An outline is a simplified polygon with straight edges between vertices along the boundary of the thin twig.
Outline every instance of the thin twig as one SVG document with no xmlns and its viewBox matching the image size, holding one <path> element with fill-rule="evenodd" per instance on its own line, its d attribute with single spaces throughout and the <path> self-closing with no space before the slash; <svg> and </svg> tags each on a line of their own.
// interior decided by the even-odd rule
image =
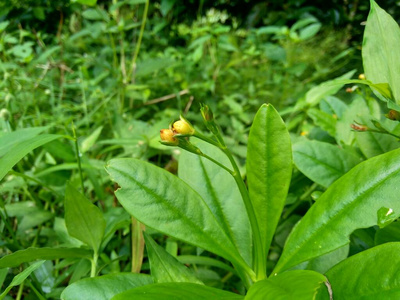
<svg viewBox="0 0 400 300">
<path fill-rule="evenodd" d="M 179 95 L 180 96 L 190 93 L 189 92 L 188 88 L 177 93 L 167 95 L 159 98 L 153 99 L 143 104 L 146 105 L 150 105 L 161 102 L 175 98 Z"/>
<path fill-rule="evenodd" d="M 190 96 L 189 101 L 185 107 L 184 112 L 185 115 L 189 110 L 193 102 L 194 98 L 193 96 Z"/>
</svg>

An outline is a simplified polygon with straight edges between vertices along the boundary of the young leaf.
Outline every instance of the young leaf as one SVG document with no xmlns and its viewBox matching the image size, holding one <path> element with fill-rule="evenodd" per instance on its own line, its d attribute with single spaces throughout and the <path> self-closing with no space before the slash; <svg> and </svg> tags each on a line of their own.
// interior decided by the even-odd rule
<svg viewBox="0 0 400 300">
<path fill-rule="evenodd" d="M 45 260 L 53 260 L 61 258 L 84 258 L 91 259 L 92 255 L 91 251 L 85 249 L 77 248 L 29 248 L 17 251 L 11 254 L 4 256 L 0 259 L 0 268 L 11 267 L 16 267 L 23 263 L 30 262 L 38 259 Z"/>
<path fill-rule="evenodd" d="M 247 173 L 247 179 L 250 197 L 254 208 L 263 243 L 263 249 L 266 258 L 277 225 L 284 206 L 292 174 L 292 162 L 291 143 L 289 134 L 283 121 L 275 109 L 270 105 L 263 105 L 256 114 L 250 131 L 248 144 L 247 161 L 246 165 Z"/>
<path fill-rule="evenodd" d="M 399 26 L 393 18 L 378 6 L 375 1 L 371 0 L 371 6 L 366 25 L 363 42 L 362 51 L 364 70 L 367 79 L 376 84 L 385 83 L 389 84 L 393 94 L 396 103 L 400 104 L 400 54 L 398 50 L 400 43 L 400 31 Z"/>
<path fill-rule="evenodd" d="M 192 271 L 182 264 L 175 258 L 171 255 L 163 248 L 156 243 L 149 235 L 144 232 L 144 236 L 149 260 L 150 264 L 150 268 L 152 277 L 155 283 L 174 282 L 188 282 L 193 283 L 202 284 L 202 282 L 196 278 Z"/>
<path fill-rule="evenodd" d="M 207 286 L 190 283 L 158 283 L 135 288 L 117 295 L 112 298 L 112 300 L 124 300 L 128 299 L 143 300 L 157 299 L 168 300 L 202 300 L 206 299 L 219 300 L 243 300 L 245 298 L 241 295 L 236 294 Z"/>
<path fill-rule="evenodd" d="M 99 208 L 92 203 L 69 183 L 67 183 L 65 198 L 65 220 L 67 229 L 69 234 L 90 246 L 95 252 L 98 252 L 104 233 L 106 224 L 103 215 Z"/>
<path fill-rule="evenodd" d="M 8 293 L 11 289 L 12 287 L 20 285 L 30 274 L 41 266 L 45 261 L 39 261 L 34 263 L 28 267 L 23 271 L 21 273 L 14 277 L 12 281 L 9 285 L 3 292 L 4 293 L 0 294 L 0 299 L 3 299 Z"/>
<path fill-rule="evenodd" d="M 49 142 L 62 137 L 61 135 L 43 134 L 26 140 L 13 146 L 9 150 L 5 155 L 0 158 L 0 180 L 2 180 L 7 173 L 11 170 L 14 165 L 18 162 L 27 154 L 34 149 L 43 145 Z"/>
<path fill-rule="evenodd" d="M 326 279 L 323 275 L 313 271 L 307 270 L 295 270 L 283 273 L 255 283 L 249 290 L 245 298 L 249 300 L 285 300 L 289 299 L 304 300 L 314 299 L 315 296 L 320 288 L 325 288 L 322 283 L 326 281 Z"/>
<path fill-rule="evenodd" d="M 336 124 L 337 120 L 331 115 L 325 112 L 315 108 L 310 108 L 307 112 L 308 116 L 314 121 L 315 125 L 320 127 L 334 137 L 336 133 Z"/>
<path fill-rule="evenodd" d="M 88 278 L 77 281 L 70 285 L 62 292 L 61 297 L 62 300 L 90 299 L 103 300 L 110 300 L 113 296 L 128 290 L 141 286 L 152 284 L 153 282 L 152 278 L 148 275 L 131 273 L 118 273 L 116 274 L 111 274 L 93 278 Z"/>
<path fill-rule="evenodd" d="M 325 187 L 327 187 L 347 172 L 356 165 L 361 162 L 361 158 L 348 151 L 331 144 L 317 141 L 306 141 L 302 142 L 299 142 L 293 145 L 293 157 L 295 165 L 302 173 L 315 182 Z"/>
<path fill-rule="evenodd" d="M 110 161 L 106 169 L 112 179 L 122 187 L 114 193 L 124 208 L 132 215 L 145 225 L 171 236 L 202 248 L 215 253 L 245 268 L 248 267 L 202 198 L 184 182 L 170 173 L 149 163 L 134 159 L 115 159 Z"/>
<path fill-rule="evenodd" d="M 251 231 L 249 222 L 245 207 L 238 188 L 232 176 L 225 170 L 206 159 L 183 150 L 180 156 L 178 173 L 179 177 L 200 194 L 225 232 L 230 238 L 244 258 L 247 263 L 251 265 L 252 250 Z M 196 142 L 195 145 L 200 147 L 201 151 L 226 166 L 230 166 L 230 163 L 226 156 L 216 147 L 204 142 Z"/>
<path fill-rule="evenodd" d="M 376 226 L 378 221 L 377 212 L 382 207 L 391 208 L 396 215 L 400 215 L 400 203 L 398 199 L 398 183 L 400 179 L 400 150 L 396 150 L 370 159 L 359 164 L 331 185 L 328 189 L 318 200 L 295 227 L 288 238 L 283 252 L 273 273 L 277 273 L 310 259 L 332 251 L 349 243 L 349 236 L 355 229 Z"/>
<path fill-rule="evenodd" d="M 400 250 L 400 242 L 394 243 L 387 243 L 367 250 L 350 257 L 332 268 L 326 274 L 331 285 L 334 299 L 400 299 L 400 274 L 399 270 L 400 260 L 399 254 Z"/>
</svg>

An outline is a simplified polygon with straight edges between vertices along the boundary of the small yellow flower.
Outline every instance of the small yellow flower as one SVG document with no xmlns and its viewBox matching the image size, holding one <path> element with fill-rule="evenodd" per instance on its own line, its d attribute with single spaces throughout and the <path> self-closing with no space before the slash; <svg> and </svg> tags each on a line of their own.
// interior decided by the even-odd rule
<svg viewBox="0 0 400 300">
<path fill-rule="evenodd" d="M 179 144 L 179 140 L 178 139 L 174 137 L 174 133 L 173 130 L 169 129 L 161 129 L 160 132 L 160 136 L 163 144 L 170 145 L 177 145 Z"/>
<path fill-rule="evenodd" d="M 361 80 L 365 80 L 366 78 L 365 74 L 359 74 L 358 78 Z"/>
</svg>

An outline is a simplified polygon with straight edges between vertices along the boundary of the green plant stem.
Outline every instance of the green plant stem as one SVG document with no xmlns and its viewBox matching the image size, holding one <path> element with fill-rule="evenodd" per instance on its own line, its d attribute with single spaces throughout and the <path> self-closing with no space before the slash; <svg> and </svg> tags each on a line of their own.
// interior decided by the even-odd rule
<svg viewBox="0 0 400 300">
<path fill-rule="evenodd" d="M 78 143 L 76 132 L 74 124 L 72 124 L 72 128 L 74 140 L 76 153 L 77 158 L 78 166 L 80 177 L 81 183 L 82 193 L 84 193 L 84 183 L 82 169 L 80 155 Z"/>
<path fill-rule="evenodd" d="M 90 277 L 95 277 L 96 275 L 97 262 L 98 258 L 98 253 L 95 251 L 93 255 L 93 259 L 91 261 L 91 272 Z"/>
<path fill-rule="evenodd" d="M 225 166 L 212 158 L 209 156 L 203 153 L 199 155 L 207 159 L 224 169 L 232 175 L 233 175 L 234 172 L 230 169 Z"/>
<path fill-rule="evenodd" d="M 218 142 L 200 133 L 196 131 L 193 136 L 202 140 L 215 146 L 219 148 L 221 148 L 221 144 Z"/>
<path fill-rule="evenodd" d="M 16 300 L 20 300 L 22 296 L 22 294 L 24 287 L 24 282 L 22 282 L 19 286 L 18 292 L 16 298 Z"/>
<path fill-rule="evenodd" d="M 227 147 L 221 148 L 221 149 L 226 155 L 230 161 L 234 169 L 234 173 L 232 175 L 236 182 L 244 202 L 249 219 L 253 234 L 254 250 L 255 256 L 253 261 L 253 265 L 257 280 L 261 280 L 266 278 L 266 267 L 263 248 L 262 241 L 258 224 L 256 217 L 255 211 L 250 199 L 248 191 L 241 176 L 240 171 L 231 153 Z"/>
<path fill-rule="evenodd" d="M 298 201 L 285 211 L 285 212 L 282 217 L 282 219 L 286 219 L 298 206 L 300 206 L 303 201 L 315 190 L 318 185 L 317 183 L 313 183 L 300 197 Z"/>
<path fill-rule="evenodd" d="M 142 38 L 144 33 L 144 30 L 147 18 L 148 11 L 149 5 L 149 0 L 146 0 L 144 9 L 142 21 L 140 31 L 138 40 L 136 46 L 134 55 L 132 61 L 131 69 L 129 71 L 128 78 L 130 78 L 136 68 L 136 61 L 140 50 Z"/>
</svg>

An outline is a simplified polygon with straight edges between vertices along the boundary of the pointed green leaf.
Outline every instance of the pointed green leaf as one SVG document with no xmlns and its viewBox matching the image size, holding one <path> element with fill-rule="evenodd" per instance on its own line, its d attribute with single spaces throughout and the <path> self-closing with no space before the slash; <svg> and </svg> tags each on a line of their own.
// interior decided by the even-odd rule
<svg viewBox="0 0 400 300">
<path fill-rule="evenodd" d="M 208 160 L 192 153 L 184 151 L 180 154 L 178 174 L 180 178 L 200 194 L 225 232 L 230 238 L 244 258 L 248 264 L 251 264 L 252 248 L 248 246 L 252 244 L 251 237 L 251 231 L 249 222 L 245 207 L 238 188 L 232 176 L 225 170 Z M 201 149 L 201 151 L 226 166 L 230 166 L 230 163 L 226 156 L 216 147 L 204 142 L 200 142 L 193 143 Z"/>
<path fill-rule="evenodd" d="M 0 158 L 0 180 L 2 180 L 7 173 L 11 170 L 14 165 L 20 161 L 23 157 L 36 148 L 54 140 L 62 137 L 61 135 L 45 134 L 41 134 L 43 135 L 36 136 L 32 138 L 25 140 L 20 143 L 16 144 L 8 149 L 9 150 L 5 155 Z"/>
<path fill-rule="evenodd" d="M 11 254 L 4 256 L 0 259 L 0 268 L 11 267 L 16 267 L 23 263 L 30 262 L 38 259 L 45 260 L 53 260 L 61 258 L 85 258 L 90 259 L 92 256 L 92 252 L 88 250 L 79 248 L 29 248 L 17 251 Z"/>
<path fill-rule="evenodd" d="M 400 205 L 398 198 L 398 183 L 400 179 L 400 150 L 395 150 L 370 159 L 359 164 L 331 185 L 328 189 L 318 200 L 295 227 L 288 238 L 283 252 L 274 271 L 276 273 L 294 266 L 302 262 L 332 251 L 349 243 L 349 235 L 358 228 L 367 228 L 378 224 L 377 212 L 382 207 L 391 208 L 399 217 Z"/>
<path fill-rule="evenodd" d="M 282 211 L 284 206 L 291 178 L 292 170 L 292 162 L 291 143 L 289 134 L 283 121 L 275 109 L 270 105 L 263 105 L 256 114 L 250 131 L 248 144 L 247 161 L 246 165 L 247 173 L 247 179 L 250 197 L 254 207 L 258 224 L 263 242 L 263 249 L 266 257 Z"/>
<path fill-rule="evenodd" d="M 9 285 L 3 292 L 4 293 L 0 294 L 0 299 L 3 299 L 8 293 L 11 289 L 12 287 L 17 286 L 23 283 L 26 278 L 34 271 L 40 267 L 45 261 L 39 261 L 34 263 L 28 267 L 23 271 L 14 277 L 12 281 Z"/>
<path fill-rule="evenodd" d="M 329 187 L 332 183 L 343 175 L 356 165 L 362 161 L 361 158 L 353 154 L 353 153 L 340 148 L 334 145 L 317 141 L 305 141 L 303 142 L 299 142 L 293 145 L 293 158 L 297 168 L 306 176 L 315 182 L 325 187 Z"/>
<path fill-rule="evenodd" d="M 152 277 L 155 283 L 174 282 L 188 282 L 193 283 L 202 284 L 202 282 L 196 278 L 192 271 L 182 264 L 174 257 L 168 253 L 165 249 L 158 245 L 149 235 L 144 232 L 144 235 L 146 247 L 150 264 L 150 268 Z"/>
<path fill-rule="evenodd" d="M 106 224 L 102 213 L 99 208 L 92 203 L 69 183 L 67 183 L 65 198 L 65 221 L 68 232 L 71 236 L 76 238 L 90 246 L 96 253 L 98 251 L 105 231 L 105 226 Z"/>
<path fill-rule="evenodd" d="M 78 299 L 93 300 L 109 300 L 114 296 L 128 290 L 141 286 L 152 284 L 153 282 L 152 278 L 148 275 L 131 273 L 119 273 L 115 274 L 111 274 L 93 278 L 86 278 L 73 283 L 66 288 L 61 295 L 61 300 L 74 300 Z"/>
<path fill-rule="evenodd" d="M 367 250 L 350 257 L 337 265 L 327 272 L 326 275 L 331 285 L 334 299 L 372 299 L 377 300 L 396 299 L 400 299 L 400 274 L 399 270 L 400 260 L 400 242 L 394 243 L 387 243 Z"/>
<path fill-rule="evenodd" d="M 156 299 L 169 300 L 203 300 L 207 299 L 218 300 L 231 300 L 244 299 L 244 297 L 240 295 L 207 286 L 190 283 L 158 283 L 135 288 L 115 296 L 111 300 L 124 300 L 128 299 L 143 300 L 152 300 Z"/>
<path fill-rule="evenodd" d="M 168 172 L 151 164 L 135 159 L 115 159 L 110 161 L 106 169 L 112 179 L 118 183 L 121 188 L 115 192 L 117 198 L 125 209 L 142 223 L 161 232 L 194 245 L 215 253 L 243 267 L 248 267 L 229 238 L 225 233 L 204 201 L 196 192 L 180 179 Z"/>
<path fill-rule="evenodd" d="M 332 136 L 334 137 L 336 133 L 336 124 L 337 120 L 331 115 L 318 109 L 312 108 L 307 111 L 308 116 L 314 121 L 315 125 L 320 127 L 327 132 Z"/>
<path fill-rule="evenodd" d="M 364 71 L 367 79 L 371 81 L 375 84 L 388 83 L 392 91 L 394 99 L 399 105 L 400 101 L 400 54 L 399 50 L 400 40 L 400 31 L 399 26 L 393 18 L 378 6 L 375 1 L 371 0 L 371 8 L 368 17 L 363 40 L 362 52 Z"/>
<path fill-rule="evenodd" d="M 245 298 L 249 300 L 287 300 L 291 299 L 302 300 L 309 300 L 314 298 L 320 288 L 325 288 L 323 283 L 327 280 L 323 275 L 313 271 L 307 270 L 295 270 L 283 273 L 255 283 L 249 290 Z"/>
</svg>

